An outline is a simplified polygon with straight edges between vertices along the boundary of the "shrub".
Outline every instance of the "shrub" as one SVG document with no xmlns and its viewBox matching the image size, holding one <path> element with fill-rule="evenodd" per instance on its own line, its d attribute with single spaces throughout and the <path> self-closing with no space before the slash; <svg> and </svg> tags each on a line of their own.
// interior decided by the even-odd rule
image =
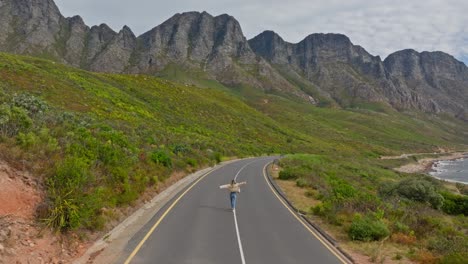
<svg viewBox="0 0 468 264">
<path fill-rule="evenodd" d="M 332 207 L 331 203 L 327 202 L 323 202 L 311 208 L 312 209 L 312 213 L 319 216 L 324 216 L 326 215 L 332 211 Z"/>
<path fill-rule="evenodd" d="M 443 255 L 455 252 L 465 252 L 467 248 L 468 244 L 468 238 L 464 237 L 461 235 L 457 235 L 449 236 L 441 234 L 435 237 L 434 237 L 429 240 L 427 248 L 432 251 L 436 252 Z"/>
<path fill-rule="evenodd" d="M 373 219 L 367 216 L 363 217 L 359 215 L 356 215 L 352 222 L 348 232 L 349 237 L 353 240 L 370 241 L 379 240 L 389 235 L 390 233 L 385 223 L 380 220 Z"/>
<path fill-rule="evenodd" d="M 21 132 L 20 132 L 17 137 L 17 141 L 18 145 L 25 149 L 28 149 L 38 144 L 39 140 L 39 138 L 32 132 L 25 134 Z"/>
<path fill-rule="evenodd" d="M 151 153 L 150 158 L 154 163 L 162 165 L 169 168 L 172 167 L 172 161 L 170 157 L 166 152 L 162 150 L 158 150 Z"/>
<path fill-rule="evenodd" d="M 448 214 L 457 215 L 461 214 L 467 216 L 468 214 L 468 197 L 466 196 L 457 195 L 449 192 L 440 192 L 444 199 L 444 202 L 442 208 L 443 211 Z"/>
<path fill-rule="evenodd" d="M 13 104 L 16 106 L 24 109 L 32 116 L 43 113 L 44 112 L 48 109 L 48 105 L 41 99 L 29 94 L 23 94 L 17 95 L 15 94 L 13 98 Z"/>
<path fill-rule="evenodd" d="M 309 186 L 309 184 L 307 180 L 303 178 L 300 178 L 296 180 L 296 185 L 297 187 L 301 187 L 301 188 Z"/>
<path fill-rule="evenodd" d="M 410 230 L 410 228 L 406 225 L 405 224 L 398 221 L 396 221 L 393 226 L 393 230 L 396 232 L 407 234 Z"/>
<path fill-rule="evenodd" d="M 51 193 L 50 195 L 52 199 L 53 206 L 49 213 L 48 217 L 44 220 L 47 226 L 63 231 L 70 229 L 74 229 L 80 226 L 80 221 L 79 208 L 74 198 L 69 197 L 71 193 L 67 193 L 64 195 L 58 195 Z"/>
<path fill-rule="evenodd" d="M 174 144 L 172 147 L 172 152 L 177 155 L 189 152 L 189 149 L 187 145 L 183 144 Z"/>
<path fill-rule="evenodd" d="M 354 197 L 357 193 L 356 189 L 354 187 L 342 180 L 333 180 L 332 182 L 331 180 L 332 191 L 334 198 L 334 199 L 341 200 Z"/>
<path fill-rule="evenodd" d="M 19 107 L 14 106 L 10 107 L 10 106 L 6 104 L 2 104 L 0 107 L 0 131 L 3 136 L 11 137 L 16 135 L 20 132 L 25 132 L 33 125 L 33 121 L 28 115 L 27 111 Z"/>
<path fill-rule="evenodd" d="M 443 256 L 439 263 L 440 264 L 466 264 L 466 263 L 468 259 L 468 253 L 466 252 L 455 252 L 457 253 L 453 253 Z"/>
<path fill-rule="evenodd" d="M 48 194 L 52 204 L 49 215 L 45 220 L 46 224 L 51 227 L 60 230 L 65 230 L 78 228 L 86 219 L 88 215 L 86 212 L 87 207 L 83 202 L 85 198 L 86 188 L 85 188 L 89 180 L 89 166 L 85 159 L 74 157 L 67 157 L 62 163 L 58 165 L 53 176 L 47 179 Z"/>
<path fill-rule="evenodd" d="M 284 180 L 296 179 L 298 178 L 298 174 L 297 176 L 292 169 L 288 168 L 286 168 L 279 172 L 279 179 Z"/>
<path fill-rule="evenodd" d="M 221 153 L 217 152 L 212 152 L 210 156 L 210 159 L 215 161 L 216 163 L 220 163 L 222 161 L 222 157 Z"/>
<path fill-rule="evenodd" d="M 425 178 L 407 178 L 394 185 L 389 185 L 388 187 L 384 187 L 380 189 L 380 194 L 385 196 L 396 195 L 407 199 L 413 201 L 424 202 L 429 203 L 432 207 L 436 209 L 440 209 L 444 202 L 444 198 L 437 191 L 437 187 L 435 183 Z"/>
<path fill-rule="evenodd" d="M 192 167 L 197 167 L 198 165 L 197 159 L 196 161 L 194 158 L 187 158 L 186 161 L 187 165 L 191 166 Z"/>
</svg>

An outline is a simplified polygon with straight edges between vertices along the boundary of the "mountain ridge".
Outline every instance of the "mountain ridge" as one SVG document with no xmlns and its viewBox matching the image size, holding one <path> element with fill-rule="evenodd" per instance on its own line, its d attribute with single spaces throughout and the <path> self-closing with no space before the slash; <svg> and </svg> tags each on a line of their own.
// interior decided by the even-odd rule
<svg viewBox="0 0 468 264">
<path fill-rule="evenodd" d="M 343 34 L 321 33 L 310 34 L 298 43 L 289 43 L 273 31 L 266 31 L 249 40 L 244 35 L 238 20 L 226 14 L 213 16 L 206 12 L 192 12 L 178 13 L 161 24 L 137 37 L 127 25 L 117 33 L 105 24 L 88 27 L 80 16 L 65 18 L 52 0 L 0 0 L 0 51 L 43 57 L 91 71 L 114 73 L 156 74 L 173 64 L 185 71 L 196 71 L 229 87 L 247 86 L 266 91 L 274 91 L 286 95 L 290 95 L 315 103 L 326 101 L 345 107 L 353 107 L 367 102 L 382 103 L 401 110 L 413 109 L 431 113 L 444 112 L 468 121 L 467 107 L 468 87 L 468 67 L 449 54 L 438 52 L 412 52 L 398 51 L 391 54 L 384 60 L 367 52 L 363 47 L 353 44 L 349 38 Z"/>
</svg>

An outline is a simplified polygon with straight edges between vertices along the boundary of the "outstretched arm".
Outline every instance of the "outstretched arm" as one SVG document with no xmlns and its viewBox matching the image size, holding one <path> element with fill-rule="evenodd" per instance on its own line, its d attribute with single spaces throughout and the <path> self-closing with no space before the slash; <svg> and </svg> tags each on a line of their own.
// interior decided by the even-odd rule
<svg viewBox="0 0 468 264">
<path fill-rule="evenodd" d="M 229 184 L 225 184 L 227 185 L 222 185 L 218 187 L 221 189 L 225 189 L 229 187 Z"/>
<path fill-rule="evenodd" d="M 244 185 L 248 183 L 245 181 L 243 182 L 237 183 L 240 185 Z"/>
</svg>

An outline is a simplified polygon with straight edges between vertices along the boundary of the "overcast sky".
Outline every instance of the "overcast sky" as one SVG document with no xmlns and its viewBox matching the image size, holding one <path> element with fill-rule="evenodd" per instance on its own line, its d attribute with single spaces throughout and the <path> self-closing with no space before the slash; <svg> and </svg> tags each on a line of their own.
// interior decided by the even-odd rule
<svg viewBox="0 0 468 264">
<path fill-rule="evenodd" d="M 373 55 L 379 55 L 384 59 L 388 54 L 401 49 L 411 48 L 420 51 L 431 51 L 440 50 L 451 54 L 468 64 L 468 0 L 320 0 L 239 0 L 233 1 L 221 0 L 67 0 L 54 0 L 64 16 L 80 15 L 89 26 L 105 23 L 112 27 L 115 31 L 119 31 L 124 25 L 128 25 L 137 36 L 160 24 L 176 13 L 191 11 L 206 11 L 214 16 L 226 13 L 235 17 L 241 24 L 244 34 L 249 39 L 265 30 L 274 30 L 287 41 L 297 43 L 311 33 L 342 33 L 348 36 L 354 44 L 360 45 Z"/>
</svg>

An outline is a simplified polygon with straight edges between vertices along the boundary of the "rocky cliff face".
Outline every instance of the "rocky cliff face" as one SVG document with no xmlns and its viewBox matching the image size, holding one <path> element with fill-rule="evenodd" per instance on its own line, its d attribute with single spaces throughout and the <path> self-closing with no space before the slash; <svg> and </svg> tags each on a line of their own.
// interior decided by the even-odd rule
<svg viewBox="0 0 468 264">
<path fill-rule="evenodd" d="M 66 22 L 53 1 L 51 0 L 2 0 L 0 3 L 0 45 L 3 50 L 26 54 L 39 52 L 43 53 L 47 52 L 54 53 L 51 55 L 56 55 L 53 45 L 56 43 L 56 38 L 60 36 L 62 31 L 62 26 Z"/>
<path fill-rule="evenodd" d="M 468 104 L 468 68 L 461 62 L 457 60 L 451 55 L 441 52 L 425 52 L 419 53 L 413 50 L 403 50 L 392 54 L 387 57 L 384 62 L 385 68 L 388 72 L 391 79 L 396 85 L 416 96 L 425 98 L 433 108 L 431 112 L 441 111 L 450 112 L 463 119 L 468 120 L 467 112 Z"/>
<path fill-rule="evenodd" d="M 176 63 L 191 68 L 201 69 L 215 76 L 220 72 L 234 70 L 238 66 L 244 64 L 256 64 L 256 56 L 248 45 L 247 41 L 243 35 L 239 24 L 233 17 L 226 15 L 214 17 L 207 13 L 189 12 L 190 13 L 177 14 L 168 20 L 138 38 L 139 46 L 137 51 L 134 56 L 135 64 L 131 68 L 131 72 L 141 72 L 150 73 L 161 70 L 170 63 Z"/>
<path fill-rule="evenodd" d="M 126 25 L 120 32 L 115 32 L 106 25 L 88 27 L 80 17 L 64 18 L 52 0 L 0 0 L 0 51 L 44 57 L 88 70 L 115 73 L 137 73 L 154 74 L 174 64 L 186 70 L 201 72 L 208 77 L 230 86 L 247 85 L 265 90 L 275 90 L 285 94 L 292 94 L 315 103 L 317 98 L 327 98 L 345 107 L 365 102 L 378 102 L 390 105 L 398 109 L 417 109 L 429 112 L 447 112 L 467 120 L 467 108 L 468 70 L 466 66 L 449 55 L 441 52 L 426 52 L 420 53 L 410 50 L 396 52 L 383 61 L 377 56 L 373 56 L 359 46 L 353 45 L 347 36 L 336 34 L 313 34 L 296 44 L 286 42 L 274 32 L 266 31 L 251 40 L 247 41 L 238 22 L 229 15 L 212 16 L 208 13 L 191 12 L 175 15 L 167 21 L 137 38 Z"/>
<path fill-rule="evenodd" d="M 449 112 L 462 118 L 466 118 L 467 100 L 468 96 L 467 67 L 449 55 L 442 52 L 426 52 L 420 53 L 410 50 L 401 51 L 391 54 L 384 62 L 377 56 L 372 56 L 361 47 L 352 44 L 346 36 L 338 34 L 313 34 L 296 44 L 286 42 L 278 35 L 271 31 L 266 31 L 248 41 L 254 52 L 272 64 L 290 68 L 298 75 L 317 86 L 323 91 L 329 94 L 342 105 L 351 105 L 356 102 L 369 101 L 387 103 L 398 109 L 417 109 L 429 112 Z"/>
</svg>

